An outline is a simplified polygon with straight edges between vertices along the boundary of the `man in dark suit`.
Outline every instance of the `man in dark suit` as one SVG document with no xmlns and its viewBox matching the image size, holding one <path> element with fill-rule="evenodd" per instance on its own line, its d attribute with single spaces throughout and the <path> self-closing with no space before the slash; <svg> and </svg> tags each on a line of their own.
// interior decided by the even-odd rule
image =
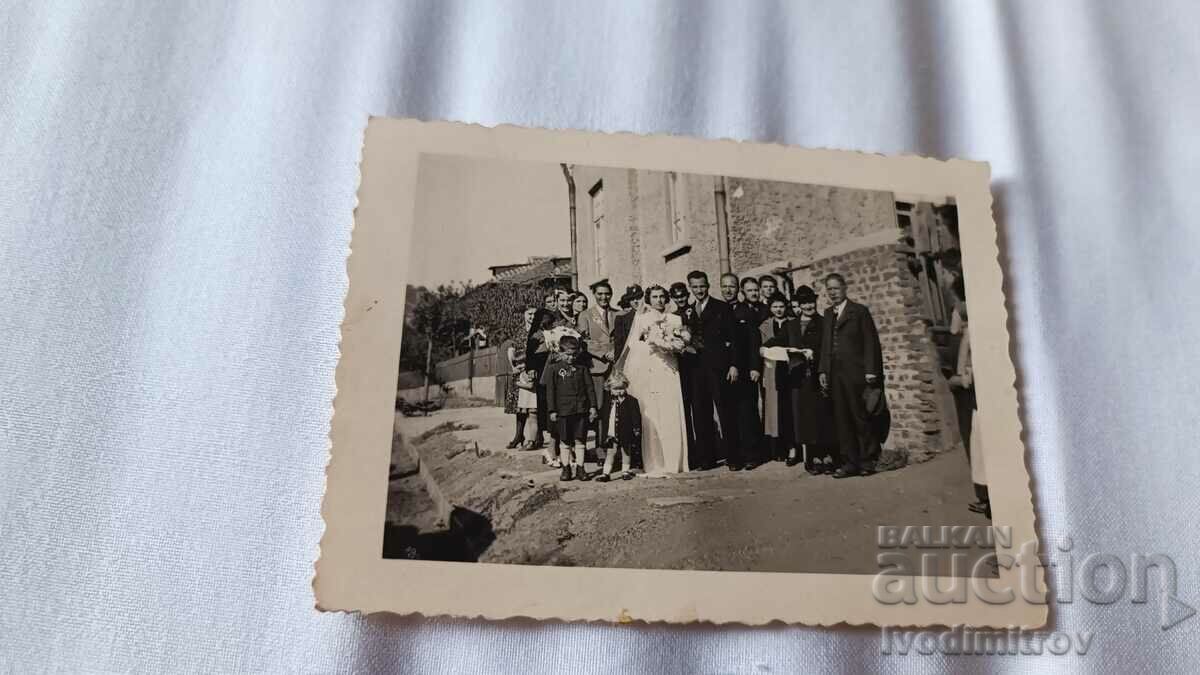
<svg viewBox="0 0 1200 675">
<path fill-rule="evenodd" d="M 695 301 L 686 312 L 687 324 L 693 336 L 693 343 L 697 350 L 690 373 L 691 385 L 691 413 L 696 441 L 693 455 L 689 457 L 689 466 L 702 470 L 714 468 L 719 454 L 728 457 L 730 470 L 742 469 L 740 457 L 729 454 L 734 441 L 731 433 L 736 427 L 736 415 L 731 388 L 739 379 L 739 372 L 734 360 L 734 332 L 735 320 L 732 311 L 726 303 L 709 296 L 709 283 L 706 273 L 694 270 L 686 277 Z M 715 440 L 714 407 L 722 430 L 720 445 Z"/>
<path fill-rule="evenodd" d="M 740 465 L 751 471 L 761 463 L 761 449 L 763 438 L 762 419 L 759 412 L 761 361 L 759 350 L 762 345 L 760 327 L 761 321 L 758 303 L 738 300 L 739 278 L 730 272 L 721 276 L 721 293 L 724 300 L 730 307 L 734 316 L 734 363 L 739 373 L 738 381 L 730 385 L 735 409 L 736 433 L 730 435 L 728 466 L 735 471 Z"/>
<path fill-rule="evenodd" d="M 819 384 L 830 392 L 843 464 L 833 475 L 837 478 L 872 474 L 880 452 L 880 445 L 871 430 L 863 394 L 870 387 L 882 387 L 883 381 L 881 345 L 875 324 L 867 307 L 846 298 L 846 282 L 840 274 L 832 273 L 826 277 L 825 284 L 831 305 L 825 313 L 819 370 Z"/>
<path fill-rule="evenodd" d="M 762 296 L 759 282 L 754 276 L 747 276 L 741 280 L 741 289 L 744 301 L 746 303 L 755 310 L 757 317 L 757 324 L 761 324 L 770 316 L 769 305 Z"/>
<path fill-rule="evenodd" d="M 687 439 L 688 458 L 694 456 L 695 433 L 691 416 L 691 388 L 690 371 L 692 367 L 693 355 L 685 352 L 678 355 L 678 362 L 680 385 L 684 407 L 684 414 Z M 668 291 L 674 308 L 673 313 L 679 316 L 685 326 L 688 322 L 687 311 L 690 307 L 688 285 L 682 282 L 673 282 Z"/>
</svg>

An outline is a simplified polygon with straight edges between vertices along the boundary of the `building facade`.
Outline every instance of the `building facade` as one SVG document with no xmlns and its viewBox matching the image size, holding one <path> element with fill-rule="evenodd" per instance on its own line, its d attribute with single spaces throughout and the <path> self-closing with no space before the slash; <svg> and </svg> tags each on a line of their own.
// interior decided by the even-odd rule
<svg viewBox="0 0 1200 675">
<path fill-rule="evenodd" d="M 948 288 L 958 271 L 951 263 L 957 250 L 957 224 L 952 199 L 899 196 L 889 192 L 719 176 L 577 166 L 572 168 L 577 190 L 576 261 L 580 288 L 606 277 L 619 293 L 626 285 L 681 282 L 694 268 L 707 272 L 715 288 L 719 274 L 728 270 L 740 276 L 773 274 L 789 289 L 807 283 L 820 295 L 819 310 L 827 307 L 822 278 L 833 271 L 846 277 L 850 298 L 869 307 L 878 327 L 883 348 L 888 400 L 894 421 L 885 449 L 916 462 L 961 444 L 951 394 L 941 370 L 954 346 L 948 334 L 952 301 Z"/>
</svg>

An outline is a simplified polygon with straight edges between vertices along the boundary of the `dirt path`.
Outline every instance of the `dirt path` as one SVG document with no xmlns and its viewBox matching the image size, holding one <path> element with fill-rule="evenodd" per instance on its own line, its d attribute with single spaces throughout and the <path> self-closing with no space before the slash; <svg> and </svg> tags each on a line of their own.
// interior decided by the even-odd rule
<svg viewBox="0 0 1200 675">
<path fill-rule="evenodd" d="M 437 435 L 417 447 L 432 465 L 439 484 L 453 502 L 487 515 L 496 529 L 496 540 L 482 555 L 484 561 L 615 567 L 791 572 L 878 573 L 876 531 L 878 525 L 987 525 L 986 519 L 965 509 L 973 497 L 964 453 L 948 453 L 930 461 L 869 477 L 840 480 L 807 474 L 802 468 L 772 463 L 751 472 L 708 471 L 665 478 L 610 482 L 557 482 L 557 473 L 542 467 L 537 453 L 503 450 L 512 432 L 512 418 L 494 407 L 443 411 L 421 418 L 397 418 L 400 437 L 413 439 L 447 423 L 477 427 Z M 419 508 L 389 507 L 389 514 L 419 519 Z M 393 483 L 395 501 L 407 498 Z"/>
</svg>

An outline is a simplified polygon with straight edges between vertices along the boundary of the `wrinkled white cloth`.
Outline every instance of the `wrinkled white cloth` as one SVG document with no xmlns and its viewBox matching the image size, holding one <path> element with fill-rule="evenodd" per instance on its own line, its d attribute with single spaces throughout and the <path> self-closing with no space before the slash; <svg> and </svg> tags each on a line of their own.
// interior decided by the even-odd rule
<svg viewBox="0 0 1200 675">
<path fill-rule="evenodd" d="M 1010 319 L 1039 529 L 1050 552 L 1069 536 L 1078 554 L 1168 554 L 1178 562 L 1180 599 L 1200 607 L 1200 492 L 1195 433 L 1200 315 L 1196 188 L 1200 183 L 1200 6 L 1181 0 L 1170 2 L 635 2 L 8 2 L 0 7 L 0 670 L 356 672 L 795 672 L 803 670 L 1072 669 L 1116 672 L 1191 671 L 1200 657 L 1200 618 L 1162 632 L 1155 603 L 1096 605 L 1079 598 L 1052 611 L 1058 629 L 1097 632 L 1088 656 L 979 658 L 881 655 L 878 630 L 624 626 L 406 618 L 372 619 L 314 612 L 309 578 L 322 529 L 319 513 L 362 128 L 371 114 L 698 136 L 988 160 L 992 165 Z"/>
</svg>

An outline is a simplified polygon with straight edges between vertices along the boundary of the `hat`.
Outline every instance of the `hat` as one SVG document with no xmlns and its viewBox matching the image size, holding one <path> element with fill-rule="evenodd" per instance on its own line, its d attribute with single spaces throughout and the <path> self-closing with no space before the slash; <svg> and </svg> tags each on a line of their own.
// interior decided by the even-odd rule
<svg viewBox="0 0 1200 675">
<path fill-rule="evenodd" d="M 885 443 L 890 432 L 891 416 L 882 384 L 867 385 L 863 392 L 863 398 L 868 418 L 868 423 L 876 440 L 881 444 Z"/>
<path fill-rule="evenodd" d="M 634 284 L 627 287 L 618 304 L 624 307 L 629 307 L 634 299 L 641 299 L 644 295 L 644 291 L 640 285 Z"/>
<path fill-rule="evenodd" d="M 797 288 L 793 294 L 793 300 L 801 303 L 816 302 L 817 296 L 813 289 L 807 285 L 802 285 Z"/>
<path fill-rule="evenodd" d="M 589 289 L 594 293 L 598 287 L 606 287 L 612 290 L 612 286 L 607 278 L 603 278 L 596 281 L 589 285 Z"/>
<path fill-rule="evenodd" d="M 682 282 L 677 282 L 670 284 L 669 293 L 672 296 L 687 295 L 688 289 L 687 285 Z"/>
</svg>

